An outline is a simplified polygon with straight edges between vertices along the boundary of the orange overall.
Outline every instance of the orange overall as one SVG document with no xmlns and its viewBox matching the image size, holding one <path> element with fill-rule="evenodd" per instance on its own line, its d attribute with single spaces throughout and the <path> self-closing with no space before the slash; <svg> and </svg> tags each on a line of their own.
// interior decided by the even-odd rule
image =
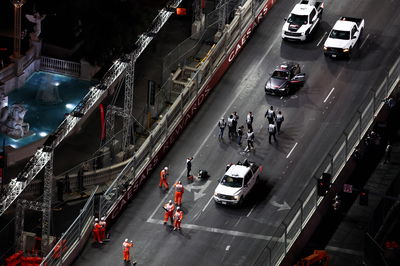
<svg viewBox="0 0 400 266">
<path fill-rule="evenodd" d="M 168 203 L 164 205 L 165 214 L 164 215 L 164 223 L 167 223 L 168 222 L 168 218 L 172 219 L 171 220 L 171 224 L 173 224 L 173 216 L 175 208 L 175 205 L 171 203 L 171 204 Z"/>
<path fill-rule="evenodd" d="M 174 200 L 175 204 L 180 205 L 181 205 L 182 201 L 182 197 L 184 192 L 184 188 L 182 184 L 178 183 L 174 184 L 175 189 L 175 193 Z"/>
<path fill-rule="evenodd" d="M 101 241 L 104 241 L 105 237 L 106 229 L 106 221 L 101 220 L 99 223 L 101 226 L 100 231 L 99 229 L 99 234 Z"/>
<path fill-rule="evenodd" d="M 102 243 L 102 239 L 100 237 L 100 231 L 102 227 L 97 221 L 94 225 L 93 232 L 94 240 L 99 243 Z"/>
<path fill-rule="evenodd" d="M 130 249 L 133 245 L 133 243 L 125 241 L 123 243 L 123 257 L 124 261 L 130 261 Z"/>
<path fill-rule="evenodd" d="M 179 211 L 177 210 L 174 215 L 174 230 L 179 229 L 181 229 L 181 222 L 183 218 L 183 211 L 179 210 Z"/>
<path fill-rule="evenodd" d="M 160 173 L 160 178 L 159 187 L 162 187 L 163 184 L 167 190 L 169 187 L 167 180 L 168 173 L 167 170 L 163 169 Z"/>
</svg>

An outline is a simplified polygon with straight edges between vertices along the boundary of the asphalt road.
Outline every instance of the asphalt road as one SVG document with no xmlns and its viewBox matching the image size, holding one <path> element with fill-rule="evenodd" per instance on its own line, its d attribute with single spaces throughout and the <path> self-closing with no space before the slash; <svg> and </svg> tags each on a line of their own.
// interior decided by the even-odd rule
<svg viewBox="0 0 400 266">
<path fill-rule="evenodd" d="M 111 241 L 101 247 L 88 244 L 74 265 L 114 265 L 122 262 L 122 243 L 125 238 L 134 240 L 133 254 L 139 265 L 249 265 L 254 261 L 288 212 L 287 210 L 279 211 L 272 203 L 286 201 L 291 207 L 311 177 L 312 173 L 338 138 L 362 101 L 376 84 L 380 83 L 391 66 L 400 55 L 400 17 L 400 2 L 385 0 L 358 0 L 326 1 L 322 22 L 312 41 L 303 44 L 283 42 L 279 36 L 284 18 L 294 5 L 293 1 L 280 0 L 271 10 L 234 63 L 211 94 L 199 112 L 148 181 L 144 185 L 112 228 Z M 211 198 L 218 179 L 223 173 L 228 162 L 235 162 L 246 157 L 264 165 L 261 182 L 241 208 L 217 206 Z M 197 190 L 188 186 L 183 198 L 184 219 L 182 232 L 171 231 L 171 227 L 162 225 L 163 211 L 160 206 L 172 197 L 172 192 L 165 192 L 158 189 L 159 170 L 166 165 L 170 168 L 170 184 L 185 175 L 185 158 L 193 155 L 193 170 L 206 169 L 211 175 L 208 182 L 196 182 Z M 367 21 L 360 49 L 355 52 L 351 60 L 332 60 L 323 56 L 322 47 L 327 33 L 338 17 L 343 15 L 361 17 Z M 280 62 L 289 60 L 299 62 L 307 76 L 306 85 L 290 97 L 265 96 L 263 88 L 268 75 Z M 228 140 L 218 141 L 216 123 L 222 115 L 226 116 L 237 110 L 240 116 L 239 124 L 245 124 L 245 115 L 251 110 L 255 116 L 256 150 L 254 154 L 245 154 L 242 147 Z M 283 111 L 285 118 L 277 143 L 269 144 L 264 113 L 270 105 Z"/>
</svg>

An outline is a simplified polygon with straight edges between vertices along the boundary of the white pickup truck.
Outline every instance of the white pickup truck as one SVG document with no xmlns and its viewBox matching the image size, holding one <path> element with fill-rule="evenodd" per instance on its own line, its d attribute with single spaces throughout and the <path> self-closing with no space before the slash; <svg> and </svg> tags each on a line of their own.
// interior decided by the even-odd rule
<svg viewBox="0 0 400 266">
<path fill-rule="evenodd" d="M 300 3 L 296 4 L 287 19 L 286 18 L 282 30 L 282 38 L 288 40 L 295 40 L 304 41 L 308 39 L 312 33 L 317 27 L 316 27 L 320 21 L 322 16 L 324 6 L 322 2 L 318 2 L 314 0 L 301 0 Z"/>
<path fill-rule="evenodd" d="M 347 17 L 343 16 L 336 22 L 324 44 L 324 55 L 332 57 L 344 56 L 350 58 L 353 49 L 360 38 L 362 34 L 364 27 L 364 19 L 359 18 Z"/>
<path fill-rule="evenodd" d="M 226 205 L 230 204 L 233 205 L 238 205 L 242 204 L 244 199 L 249 193 L 254 186 L 258 182 L 260 173 L 262 167 L 253 162 L 245 160 L 243 163 L 239 162 L 230 166 L 224 175 L 219 181 L 214 193 L 214 198 L 215 202 Z"/>
</svg>

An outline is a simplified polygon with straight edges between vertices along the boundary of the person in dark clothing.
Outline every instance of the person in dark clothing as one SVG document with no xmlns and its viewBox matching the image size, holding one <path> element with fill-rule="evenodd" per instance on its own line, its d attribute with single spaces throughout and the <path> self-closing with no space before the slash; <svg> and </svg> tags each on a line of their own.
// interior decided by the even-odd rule
<svg viewBox="0 0 400 266">
<path fill-rule="evenodd" d="M 235 134 L 234 129 L 233 121 L 234 121 L 233 115 L 231 114 L 228 119 L 227 126 L 228 124 L 228 135 L 230 139 L 234 137 Z"/>
<path fill-rule="evenodd" d="M 277 141 L 276 138 L 275 133 L 276 135 L 276 128 L 275 124 L 271 123 L 273 124 L 269 124 L 268 130 L 269 134 L 269 142 L 271 145 L 271 137 L 273 137 L 275 142 Z"/>
<path fill-rule="evenodd" d="M 267 117 L 269 125 L 270 124 L 274 124 L 274 121 L 276 117 L 276 115 L 273 109 L 273 106 L 270 106 L 270 107 L 265 114 L 265 117 Z"/>
<path fill-rule="evenodd" d="M 238 128 L 237 133 L 237 137 L 238 145 L 241 145 L 242 139 L 244 132 L 244 126 L 242 125 Z"/>
<path fill-rule="evenodd" d="M 280 130 L 282 123 L 284 120 L 284 119 L 283 115 L 281 111 L 278 111 L 278 113 L 275 118 L 277 129 L 277 133 L 280 134 Z"/>
<path fill-rule="evenodd" d="M 237 135 L 237 128 L 239 116 L 238 116 L 237 112 L 234 112 L 232 113 L 233 117 L 233 122 L 232 120 L 233 130 L 232 128 L 234 135 Z"/>
<path fill-rule="evenodd" d="M 190 172 L 191 172 L 192 165 L 191 161 L 193 160 L 193 157 L 188 157 L 186 161 L 187 175 L 187 177 L 190 177 L 191 176 Z"/>
</svg>

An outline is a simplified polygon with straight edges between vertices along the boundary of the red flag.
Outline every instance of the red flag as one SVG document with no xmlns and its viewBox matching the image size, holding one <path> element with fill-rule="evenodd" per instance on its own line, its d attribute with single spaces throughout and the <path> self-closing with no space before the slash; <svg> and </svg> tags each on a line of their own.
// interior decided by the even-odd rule
<svg viewBox="0 0 400 266">
<path fill-rule="evenodd" d="M 105 138 L 105 119 L 104 108 L 103 104 L 100 104 L 99 107 L 100 111 L 101 127 L 101 138 L 99 139 L 104 140 Z"/>
</svg>

